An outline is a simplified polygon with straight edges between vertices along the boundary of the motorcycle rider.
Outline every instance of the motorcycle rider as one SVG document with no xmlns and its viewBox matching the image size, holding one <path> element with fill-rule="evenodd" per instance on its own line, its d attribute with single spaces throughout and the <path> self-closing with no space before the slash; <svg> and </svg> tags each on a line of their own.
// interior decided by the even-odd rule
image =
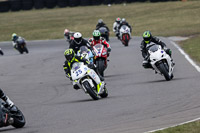
<svg viewBox="0 0 200 133">
<path fill-rule="evenodd" d="M 143 34 L 143 39 L 141 43 L 141 46 L 140 46 L 143 58 L 144 58 L 143 65 L 144 68 L 152 68 L 151 64 L 150 63 L 148 51 L 149 50 L 145 47 L 152 42 L 156 44 L 161 45 L 161 46 L 170 57 L 171 57 L 171 55 L 172 51 L 168 48 L 167 48 L 165 43 L 163 42 L 158 38 L 154 36 L 153 37 L 150 31 L 145 31 Z"/>
<path fill-rule="evenodd" d="M 118 39 L 120 39 L 119 34 L 119 27 L 121 20 L 120 16 L 119 18 L 118 16 L 113 24 L 113 31 Z"/>
<path fill-rule="evenodd" d="M 14 104 L 11 100 L 10 100 L 8 96 L 7 97 L 1 88 L 0 89 L 0 98 L 7 103 L 7 104 L 10 108 L 15 105 Z"/>
<path fill-rule="evenodd" d="M 126 20 L 127 19 L 123 18 L 122 19 L 118 28 L 119 31 L 120 29 L 123 25 L 124 25 L 128 26 L 130 29 L 130 34 L 132 32 L 132 28 Z"/>
<path fill-rule="evenodd" d="M 99 77 L 101 81 L 97 86 L 97 88 L 101 87 L 100 88 L 104 86 L 104 78 L 100 76 L 98 72 L 97 71 L 96 66 L 95 68 L 94 64 L 90 64 L 90 62 L 86 59 L 84 57 L 78 56 L 75 54 L 74 50 L 70 48 L 70 49 L 65 50 L 64 55 L 66 59 L 66 60 L 63 65 L 64 70 L 66 74 L 66 78 L 67 77 L 71 80 L 72 80 L 71 73 L 71 68 L 73 64 L 73 63 L 78 62 L 82 62 L 87 65 L 88 65 L 88 67 L 92 69 L 96 72 Z M 74 89 L 80 89 L 76 86 L 74 86 Z"/>
<path fill-rule="evenodd" d="M 74 38 L 71 42 L 69 48 L 72 48 L 76 54 L 77 54 L 77 53 L 81 46 L 86 46 L 92 51 L 93 51 L 92 47 L 90 45 L 87 40 L 86 41 L 83 37 L 82 39 L 82 34 L 79 32 L 75 32 L 73 36 Z"/>
<path fill-rule="evenodd" d="M 81 46 L 79 51 L 77 52 L 77 56 L 81 56 L 82 53 L 85 52 L 88 54 L 88 60 L 91 62 L 89 63 L 93 63 L 93 60 L 94 56 L 90 49 L 89 49 L 85 46 Z M 83 56 L 87 59 L 85 56 L 87 55 Z"/>
<path fill-rule="evenodd" d="M 15 33 L 13 33 L 12 36 L 12 43 L 14 48 L 17 49 L 17 44 L 18 44 L 17 40 L 20 38 L 24 40 L 26 40 L 20 36 L 19 36 Z"/>
<path fill-rule="evenodd" d="M 107 25 L 106 27 L 106 25 L 101 18 L 100 20 L 99 18 L 98 23 L 96 26 L 96 30 L 99 30 L 100 27 L 105 27 L 108 31 L 109 32 L 110 31 L 108 27 Z"/>
<path fill-rule="evenodd" d="M 68 29 L 65 29 L 64 32 L 64 36 L 67 42 L 69 42 L 69 44 L 72 42 L 73 38 L 74 32 L 72 32 Z"/>
<path fill-rule="evenodd" d="M 107 49 L 108 53 L 108 57 L 111 51 L 111 47 L 109 43 L 107 42 L 105 38 L 101 37 L 101 34 L 99 30 L 94 30 L 93 33 L 93 37 L 89 39 L 88 43 L 89 41 L 89 43 L 92 47 L 96 45 L 96 44 L 100 44 L 99 43 L 104 45 Z"/>
</svg>

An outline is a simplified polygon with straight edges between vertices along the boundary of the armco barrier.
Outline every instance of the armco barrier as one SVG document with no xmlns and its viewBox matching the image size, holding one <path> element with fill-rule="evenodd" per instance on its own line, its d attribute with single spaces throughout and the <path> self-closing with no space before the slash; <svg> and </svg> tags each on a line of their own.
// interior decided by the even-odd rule
<svg viewBox="0 0 200 133">
<path fill-rule="evenodd" d="M 10 9 L 10 4 L 8 0 L 1 0 L 0 3 L 0 12 L 8 12 Z"/>
</svg>

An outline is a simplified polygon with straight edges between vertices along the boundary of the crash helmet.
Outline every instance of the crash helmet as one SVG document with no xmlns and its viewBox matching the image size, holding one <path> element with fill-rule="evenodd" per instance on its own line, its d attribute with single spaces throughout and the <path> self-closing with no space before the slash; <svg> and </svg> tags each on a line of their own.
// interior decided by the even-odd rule
<svg viewBox="0 0 200 133">
<path fill-rule="evenodd" d="M 64 35 L 67 36 L 69 36 L 69 32 L 71 32 L 67 29 L 64 30 Z"/>
<path fill-rule="evenodd" d="M 122 18 L 121 21 L 122 24 L 126 24 L 126 19 L 124 18 Z"/>
<path fill-rule="evenodd" d="M 82 41 L 82 34 L 79 32 L 75 32 L 77 33 L 74 33 L 73 37 L 74 35 L 74 39 L 75 43 L 80 44 Z"/>
<path fill-rule="evenodd" d="M 94 30 L 93 32 L 93 36 L 94 40 L 98 41 L 100 38 L 101 34 L 99 30 Z"/>
<path fill-rule="evenodd" d="M 103 22 L 102 18 L 101 20 L 100 18 L 98 21 L 98 24 L 102 24 Z"/>
<path fill-rule="evenodd" d="M 121 22 L 121 18 L 119 17 L 118 18 L 117 16 L 116 21 L 118 24 Z"/>
<path fill-rule="evenodd" d="M 65 50 L 64 55 L 67 61 L 72 62 L 73 61 L 75 57 L 75 53 L 73 49 L 70 48 L 70 49 Z"/>
<path fill-rule="evenodd" d="M 15 33 L 12 34 L 12 38 L 14 41 L 17 37 L 18 38 L 17 34 Z"/>
<path fill-rule="evenodd" d="M 151 39 L 152 39 L 152 35 L 150 31 L 145 31 L 143 34 L 143 38 L 146 44 L 147 42 L 147 44 L 150 43 Z"/>
</svg>

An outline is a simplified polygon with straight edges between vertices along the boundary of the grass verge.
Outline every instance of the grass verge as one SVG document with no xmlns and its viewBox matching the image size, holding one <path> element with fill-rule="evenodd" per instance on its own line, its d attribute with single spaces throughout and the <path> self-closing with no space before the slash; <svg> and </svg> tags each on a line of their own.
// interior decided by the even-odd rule
<svg viewBox="0 0 200 133">
<path fill-rule="evenodd" d="M 174 127 L 159 131 L 153 132 L 156 133 L 199 133 L 200 131 L 200 121 L 199 120 L 194 122 L 193 122 L 186 124 L 185 124 L 178 126 Z"/>
<path fill-rule="evenodd" d="M 189 1 L 185 2 L 177 1 L 175 2 L 142 3 L 120 4 L 114 4 L 110 6 L 103 5 L 99 6 L 72 7 L 62 8 L 48 9 L 14 12 L 0 13 L 0 41 L 7 41 L 11 40 L 11 34 L 14 32 L 24 37 L 28 40 L 53 39 L 58 39 L 63 38 L 63 32 L 65 28 L 67 28 L 73 31 L 78 31 L 82 33 L 84 37 L 88 37 L 92 36 L 92 32 L 97 24 L 98 19 L 102 18 L 111 30 L 116 17 L 123 17 L 132 25 L 133 29 L 133 36 L 141 36 L 145 30 L 150 30 L 154 35 L 159 36 L 178 36 L 176 35 L 184 36 L 196 34 L 200 33 L 200 11 L 199 4 L 200 6 L 200 1 Z M 114 36 L 113 32 L 111 32 L 111 36 Z"/>
<path fill-rule="evenodd" d="M 198 35 L 192 36 L 191 38 L 185 41 L 183 41 L 179 43 L 182 48 L 183 48 L 185 52 L 189 54 L 191 58 L 195 60 L 199 65 L 200 63 L 200 34 Z"/>
</svg>

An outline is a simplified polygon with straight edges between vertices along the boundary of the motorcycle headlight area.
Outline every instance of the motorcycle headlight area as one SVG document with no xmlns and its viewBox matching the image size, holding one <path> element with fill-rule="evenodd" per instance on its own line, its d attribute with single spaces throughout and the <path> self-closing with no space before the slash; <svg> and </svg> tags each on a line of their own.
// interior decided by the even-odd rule
<svg viewBox="0 0 200 133">
<path fill-rule="evenodd" d="M 103 52 L 102 55 L 106 55 L 107 53 L 108 52 Z"/>
</svg>

